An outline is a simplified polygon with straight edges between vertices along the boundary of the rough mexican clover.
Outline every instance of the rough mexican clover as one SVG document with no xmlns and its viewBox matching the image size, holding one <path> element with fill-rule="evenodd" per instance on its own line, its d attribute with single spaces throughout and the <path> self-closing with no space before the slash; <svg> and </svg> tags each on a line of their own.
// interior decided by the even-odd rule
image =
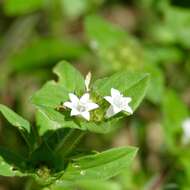
<svg viewBox="0 0 190 190">
<path fill-rule="evenodd" d="M 131 101 L 132 100 L 131 97 L 124 97 L 123 94 L 119 93 L 121 92 L 113 88 L 111 88 L 111 96 L 106 96 L 103 98 L 111 104 L 107 111 L 106 112 L 106 117 L 109 118 L 122 111 L 123 111 L 127 112 L 131 114 L 133 113 L 132 108 L 128 105 Z"/>
<path fill-rule="evenodd" d="M 190 142 L 190 118 L 187 118 L 187 119 L 183 121 L 182 125 L 183 133 L 182 141 L 185 145 L 186 144 Z"/>
<path fill-rule="evenodd" d="M 99 107 L 99 105 L 95 103 L 90 100 L 90 96 L 89 93 L 85 93 L 82 97 L 78 98 L 75 94 L 71 93 L 69 93 L 70 102 L 66 102 L 65 101 L 64 106 L 70 108 L 71 110 L 71 114 L 69 115 L 73 116 L 77 116 L 77 115 L 81 116 L 85 119 L 89 121 L 90 119 L 90 113 L 89 113 L 90 111 L 95 109 Z"/>
</svg>

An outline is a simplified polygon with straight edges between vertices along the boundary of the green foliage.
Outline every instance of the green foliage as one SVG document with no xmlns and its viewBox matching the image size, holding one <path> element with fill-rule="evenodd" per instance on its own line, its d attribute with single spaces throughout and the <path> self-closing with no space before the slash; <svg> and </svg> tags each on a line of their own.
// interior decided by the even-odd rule
<svg viewBox="0 0 190 190">
<path fill-rule="evenodd" d="M 101 119 L 99 121 L 93 120 L 88 122 L 81 118 L 74 118 L 68 115 L 68 112 L 59 110 L 59 107 L 63 102 L 68 101 L 68 93 L 72 92 L 78 95 L 85 93 L 85 86 L 83 77 L 77 70 L 66 61 L 62 61 L 53 70 L 58 77 L 58 81 L 51 81 L 47 83 L 32 97 L 32 102 L 37 106 L 36 120 L 37 130 L 35 135 L 35 128 L 31 128 L 29 122 L 5 106 L 0 104 L 0 110 L 5 118 L 13 125 L 18 127 L 26 142 L 29 146 L 26 155 L 26 160 L 4 148 L 0 148 L 0 174 L 4 176 L 30 176 L 34 178 L 39 185 L 43 186 L 51 186 L 52 189 L 58 189 L 64 187 L 72 190 L 76 186 L 93 189 L 92 183 L 90 181 L 95 179 L 100 181 L 109 179 L 117 175 L 122 171 L 128 168 L 133 160 L 137 152 L 137 148 L 131 147 L 124 147 L 114 148 L 100 153 L 88 154 L 83 153 L 82 156 L 75 151 L 77 144 L 84 135 L 82 131 L 87 130 L 93 132 L 106 133 L 114 129 L 114 123 L 124 116 L 124 113 L 112 119 L 105 119 L 102 114 L 107 106 L 103 96 L 110 94 L 110 89 L 113 87 L 118 89 L 125 95 L 131 96 L 133 100 L 132 107 L 134 111 L 142 100 L 145 94 L 148 84 L 148 75 L 139 73 L 130 73 L 126 72 L 118 73 L 106 78 L 98 80 L 92 86 L 90 93 L 93 95 L 93 99 L 99 102 L 100 106 L 99 111 L 95 115 Z M 111 183 L 98 182 L 97 183 L 100 189 L 120 189 L 119 187 Z M 65 128 L 72 128 L 65 130 L 61 132 Z"/>
<path fill-rule="evenodd" d="M 26 160 L 18 155 L 14 153 L 13 153 L 8 150 L 4 148 L 0 147 L 0 175 L 3 176 L 23 176 L 25 175 L 21 172 L 23 168 L 24 168 L 26 164 Z"/>
<path fill-rule="evenodd" d="M 27 0 L 29 1 L 21 0 L 9 0 L 5 1 L 4 5 L 4 9 L 6 13 L 6 14 L 11 15 L 15 15 L 20 14 L 18 15 L 29 13 L 37 10 L 43 7 L 44 1 L 45 0 Z"/>
<path fill-rule="evenodd" d="M 180 100 L 180 98 L 175 92 L 170 90 L 165 93 L 165 96 L 163 102 L 163 114 L 164 118 L 163 122 L 164 132 L 166 136 L 166 138 L 165 138 L 168 144 L 168 145 L 173 151 L 177 150 L 176 147 L 180 145 L 180 142 L 178 141 L 182 141 L 182 137 L 181 139 L 182 133 L 182 126 L 183 122 L 188 116 L 189 115 L 188 110 L 184 103 Z"/>
<path fill-rule="evenodd" d="M 0 26 L 0 113 L 5 119 L 0 119 L 0 165 L 1 189 L 50 190 L 115 190 L 130 189 L 134 190 L 145 189 L 177 189 L 188 190 L 190 186 L 190 137 L 188 120 L 190 116 L 190 92 L 189 88 L 190 80 L 190 59 L 189 52 L 190 42 L 189 38 L 190 28 L 190 2 L 186 0 L 149 0 L 119 1 L 97 0 L 1 0 Z M 73 93 L 80 98 L 87 90 L 91 100 L 100 107 L 90 111 L 90 117 L 89 121 L 80 116 L 71 116 L 71 110 L 63 105 L 70 100 L 69 93 Z M 125 96 L 133 98 L 129 105 L 135 114 L 122 111 L 109 118 L 105 116 L 110 105 L 103 97 L 111 95 L 111 88 L 117 89 Z M 90 71 L 93 75 L 88 91 L 85 84 L 85 74 Z M 140 147 L 133 167 L 129 167 L 132 163 L 138 149 L 127 145 Z M 31 122 L 29 122 L 20 116 L 21 114 Z M 63 59 L 69 61 L 72 65 L 65 61 L 59 61 Z M 1 104 L 9 105 L 13 110 Z M 34 106 L 27 103 L 29 99 Z M 144 97 L 143 105 L 139 106 Z M 56 61 L 60 63 L 55 66 Z"/>
<path fill-rule="evenodd" d="M 11 68 L 12 68 L 17 71 L 23 71 L 32 69 L 36 69 L 47 65 L 51 65 L 56 61 L 62 59 L 62 58 L 69 59 L 73 58 L 74 59 L 81 56 L 86 52 L 85 47 L 77 42 L 77 41 L 73 40 L 54 38 L 42 38 L 35 40 L 28 44 L 27 47 L 20 52 L 13 55 L 8 59 L 8 64 L 10 64 Z"/>
<path fill-rule="evenodd" d="M 100 79 L 95 82 L 92 86 L 92 90 L 91 94 L 95 94 L 94 95 L 93 99 L 98 101 L 99 103 L 103 105 L 103 108 L 98 110 L 94 112 L 92 116 L 94 122 L 87 122 L 83 120 L 74 119 L 72 120 L 67 117 L 68 113 L 64 111 L 60 112 L 54 109 L 59 109 L 59 106 L 64 102 L 68 100 L 68 93 L 75 93 L 78 95 L 85 93 L 84 88 L 84 80 L 80 74 L 70 65 L 66 62 L 61 62 L 53 71 L 58 75 L 59 79 L 58 82 L 49 82 L 38 91 L 32 98 L 32 102 L 38 106 L 42 114 L 46 117 L 46 121 L 53 122 L 54 123 L 53 127 L 48 128 L 49 124 L 43 127 L 43 122 L 41 122 L 42 126 L 40 126 L 42 131 L 46 131 L 43 129 L 56 129 L 60 127 L 69 128 L 77 128 L 83 130 L 89 130 L 93 132 L 106 133 L 114 129 L 114 124 L 121 116 L 111 119 L 107 120 L 103 119 L 105 109 L 103 97 L 110 94 L 110 91 L 112 87 L 117 89 L 121 91 L 124 95 L 132 97 L 132 108 L 135 110 L 138 106 L 142 100 L 144 96 L 147 89 L 148 83 L 148 75 L 139 73 L 130 73 L 126 72 L 118 73 L 104 79 Z"/>
<path fill-rule="evenodd" d="M 105 182 L 93 180 L 81 180 L 79 181 L 78 181 L 74 183 L 62 182 L 61 184 L 60 182 L 55 185 L 54 184 L 51 188 L 51 190 L 63 190 L 61 189 L 69 190 L 73 190 L 77 188 L 80 188 L 86 190 L 121 190 L 121 188 L 117 183 L 111 182 Z"/>
<path fill-rule="evenodd" d="M 67 62 L 63 61 L 64 62 L 61 62 L 55 67 L 54 72 L 59 78 L 58 84 L 65 87 L 67 91 L 71 92 L 75 92 L 78 93 L 82 91 L 84 91 L 85 87 L 84 82 L 84 80 L 80 73 L 69 64 Z"/>
<path fill-rule="evenodd" d="M 149 76 L 148 74 L 135 73 L 131 73 L 126 71 L 123 72 L 120 72 L 115 74 L 110 77 L 109 77 L 102 79 L 97 80 L 94 85 L 94 89 L 93 89 L 97 94 L 101 96 L 105 96 L 110 93 L 110 90 L 112 87 L 117 89 L 123 93 L 126 96 L 132 97 L 132 107 L 134 111 L 138 106 L 144 97 L 147 89 Z"/>
<path fill-rule="evenodd" d="M 149 29 L 150 35 L 153 39 L 153 40 L 161 42 L 163 44 L 171 44 L 178 43 L 185 47 L 185 48 L 189 48 L 190 46 L 190 42 L 188 39 L 188 34 L 190 30 L 188 23 L 190 19 L 190 15 L 189 10 L 185 8 L 172 6 L 167 3 L 166 1 L 166 5 L 162 7 L 163 20 L 160 20 L 159 24 L 153 24 Z"/>
<path fill-rule="evenodd" d="M 66 180 L 85 180 L 89 179 L 93 180 L 94 179 L 101 180 L 105 180 L 110 178 L 116 175 L 122 171 L 122 170 L 127 168 L 130 164 L 136 154 L 137 150 L 136 148 L 124 147 L 120 148 L 117 148 L 113 149 L 100 153 L 98 153 L 94 155 L 86 156 L 79 158 L 73 160 L 73 163 L 68 166 L 66 171 L 65 174 L 63 174 L 62 178 Z"/>
<path fill-rule="evenodd" d="M 26 120 L 24 119 L 16 113 L 14 112 L 10 109 L 4 105 L 0 105 L 0 110 L 4 117 L 14 126 L 19 128 L 19 130 L 27 130 L 25 131 L 30 132 L 30 123 Z"/>
<path fill-rule="evenodd" d="M 90 40 L 94 41 L 97 45 L 98 46 L 105 48 L 112 46 L 120 42 L 126 38 L 126 36 L 125 32 L 121 29 L 113 26 L 107 22 L 102 19 L 101 17 L 94 16 L 90 16 L 86 18 L 85 25 L 86 30 L 87 34 L 88 35 Z"/>
</svg>

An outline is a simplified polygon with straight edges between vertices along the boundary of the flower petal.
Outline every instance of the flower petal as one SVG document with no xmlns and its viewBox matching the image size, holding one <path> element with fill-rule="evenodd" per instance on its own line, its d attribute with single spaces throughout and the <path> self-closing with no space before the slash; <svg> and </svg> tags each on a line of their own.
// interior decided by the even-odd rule
<svg viewBox="0 0 190 190">
<path fill-rule="evenodd" d="M 113 108 L 114 114 L 116 114 L 122 111 L 122 110 L 123 109 L 118 107 L 114 105 L 112 106 Z"/>
<path fill-rule="evenodd" d="M 95 103 L 92 102 L 87 104 L 87 109 L 88 111 L 96 109 L 100 106 L 99 105 Z"/>
<path fill-rule="evenodd" d="M 110 96 L 106 96 L 103 98 L 111 104 L 113 104 L 113 98 Z"/>
<path fill-rule="evenodd" d="M 111 106 L 107 109 L 105 117 L 108 118 L 113 117 L 111 116 L 115 115 L 115 113 L 113 109 L 113 106 Z"/>
<path fill-rule="evenodd" d="M 88 103 L 89 101 L 90 96 L 89 93 L 85 93 L 80 99 L 81 102 L 84 103 Z"/>
<path fill-rule="evenodd" d="M 112 88 L 111 89 L 111 96 L 113 97 L 117 97 L 122 95 L 119 90 Z"/>
<path fill-rule="evenodd" d="M 69 97 L 72 103 L 73 102 L 74 104 L 78 103 L 79 99 L 75 94 L 71 93 L 69 93 Z"/>
<path fill-rule="evenodd" d="M 73 108 L 73 104 L 70 102 L 64 102 L 63 106 L 64 104 L 64 106 L 69 108 L 72 109 Z"/>
<path fill-rule="evenodd" d="M 124 111 L 128 112 L 128 113 L 132 114 L 133 112 L 132 108 L 128 105 L 124 107 L 123 110 Z"/>
<path fill-rule="evenodd" d="M 90 113 L 87 111 L 80 113 L 82 117 L 89 121 L 90 119 Z"/>
<path fill-rule="evenodd" d="M 80 112 L 78 110 L 74 109 L 72 109 L 71 112 L 71 114 L 69 115 L 73 116 L 80 115 Z"/>
<path fill-rule="evenodd" d="M 127 104 L 131 102 L 132 100 L 132 98 L 130 97 L 123 97 L 124 104 Z"/>
</svg>

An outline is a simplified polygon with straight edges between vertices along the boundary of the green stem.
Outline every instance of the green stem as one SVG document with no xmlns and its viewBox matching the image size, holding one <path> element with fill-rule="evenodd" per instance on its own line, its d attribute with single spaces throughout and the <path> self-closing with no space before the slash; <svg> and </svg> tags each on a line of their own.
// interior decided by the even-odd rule
<svg viewBox="0 0 190 190">
<path fill-rule="evenodd" d="M 25 141 L 28 146 L 28 147 L 31 152 L 31 146 L 32 148 L 30 141 L 29 142 L 28 138 L 22 130 L 20 130 L 21 135 Z"/>
<path fill-rule="evenodd" d="M 32 190 L 33 182 L 33 178 L 32 180 L 31 178 L 27 180 L 25 185 L 24 190 Z"/>
<path fill-rule="evenodd" d="M 61 153 L 62 156 L 65 157 L 69 155 L 75 148 L 80 141 L 81 139 L 85 134 L 85 132 L 79 130 L 73 129 L 71 129 L 67 135 L 65 137 L 58 145 L 55 150 L 55 153 Z M 64 152 L 61 152 L 62 151 Z"/>
</svg>

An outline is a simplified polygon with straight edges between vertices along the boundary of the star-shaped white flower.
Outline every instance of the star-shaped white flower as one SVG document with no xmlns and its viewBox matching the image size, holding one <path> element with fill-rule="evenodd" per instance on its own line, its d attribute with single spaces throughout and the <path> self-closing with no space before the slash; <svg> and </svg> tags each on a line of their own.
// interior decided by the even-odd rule
<svg viewBox="0 0 190 190">
<path fill-rule="evenodd" d="M 128 104 L 132 101 L 131 97 L 124 97 L 123 94 L 119 93 L 121 92 L 113 88 L 111 88 L 111 96 L 105 96 L 104 99 L 105 99 L 111 104 L 106 113 L 106 117 L 109 118 L 122 111 L 123 111 L 127 112 L 131 114 L 133 113 L 132 109 Z"/>
<path fill-rule="evenodd" d="M 83 117 L 85 119 L 89 121 L 90 119 L 90 115 L 89 111 L 93 110 L 99 107 L 99 105 L 95 103 L 94 103 L 90 100 L 90 96 L 89 93 L 85 93 L 81 98 L 78 98 L 75 94 L 71 93 L 69 93 L 70 102 L 66 102 L 65 101 L 64 106 L 70 108 L 71 110 L 71 116 L 75 116 L 79 115 Z"/>
<path fill-rule="evenodd" d="M 184 120 L 182 124 L 183 134 L 182 140 L 184 144 L 186 144 L 190 142 L 190 118 L 186 118 L 188 119 Z"/>
</svg>

